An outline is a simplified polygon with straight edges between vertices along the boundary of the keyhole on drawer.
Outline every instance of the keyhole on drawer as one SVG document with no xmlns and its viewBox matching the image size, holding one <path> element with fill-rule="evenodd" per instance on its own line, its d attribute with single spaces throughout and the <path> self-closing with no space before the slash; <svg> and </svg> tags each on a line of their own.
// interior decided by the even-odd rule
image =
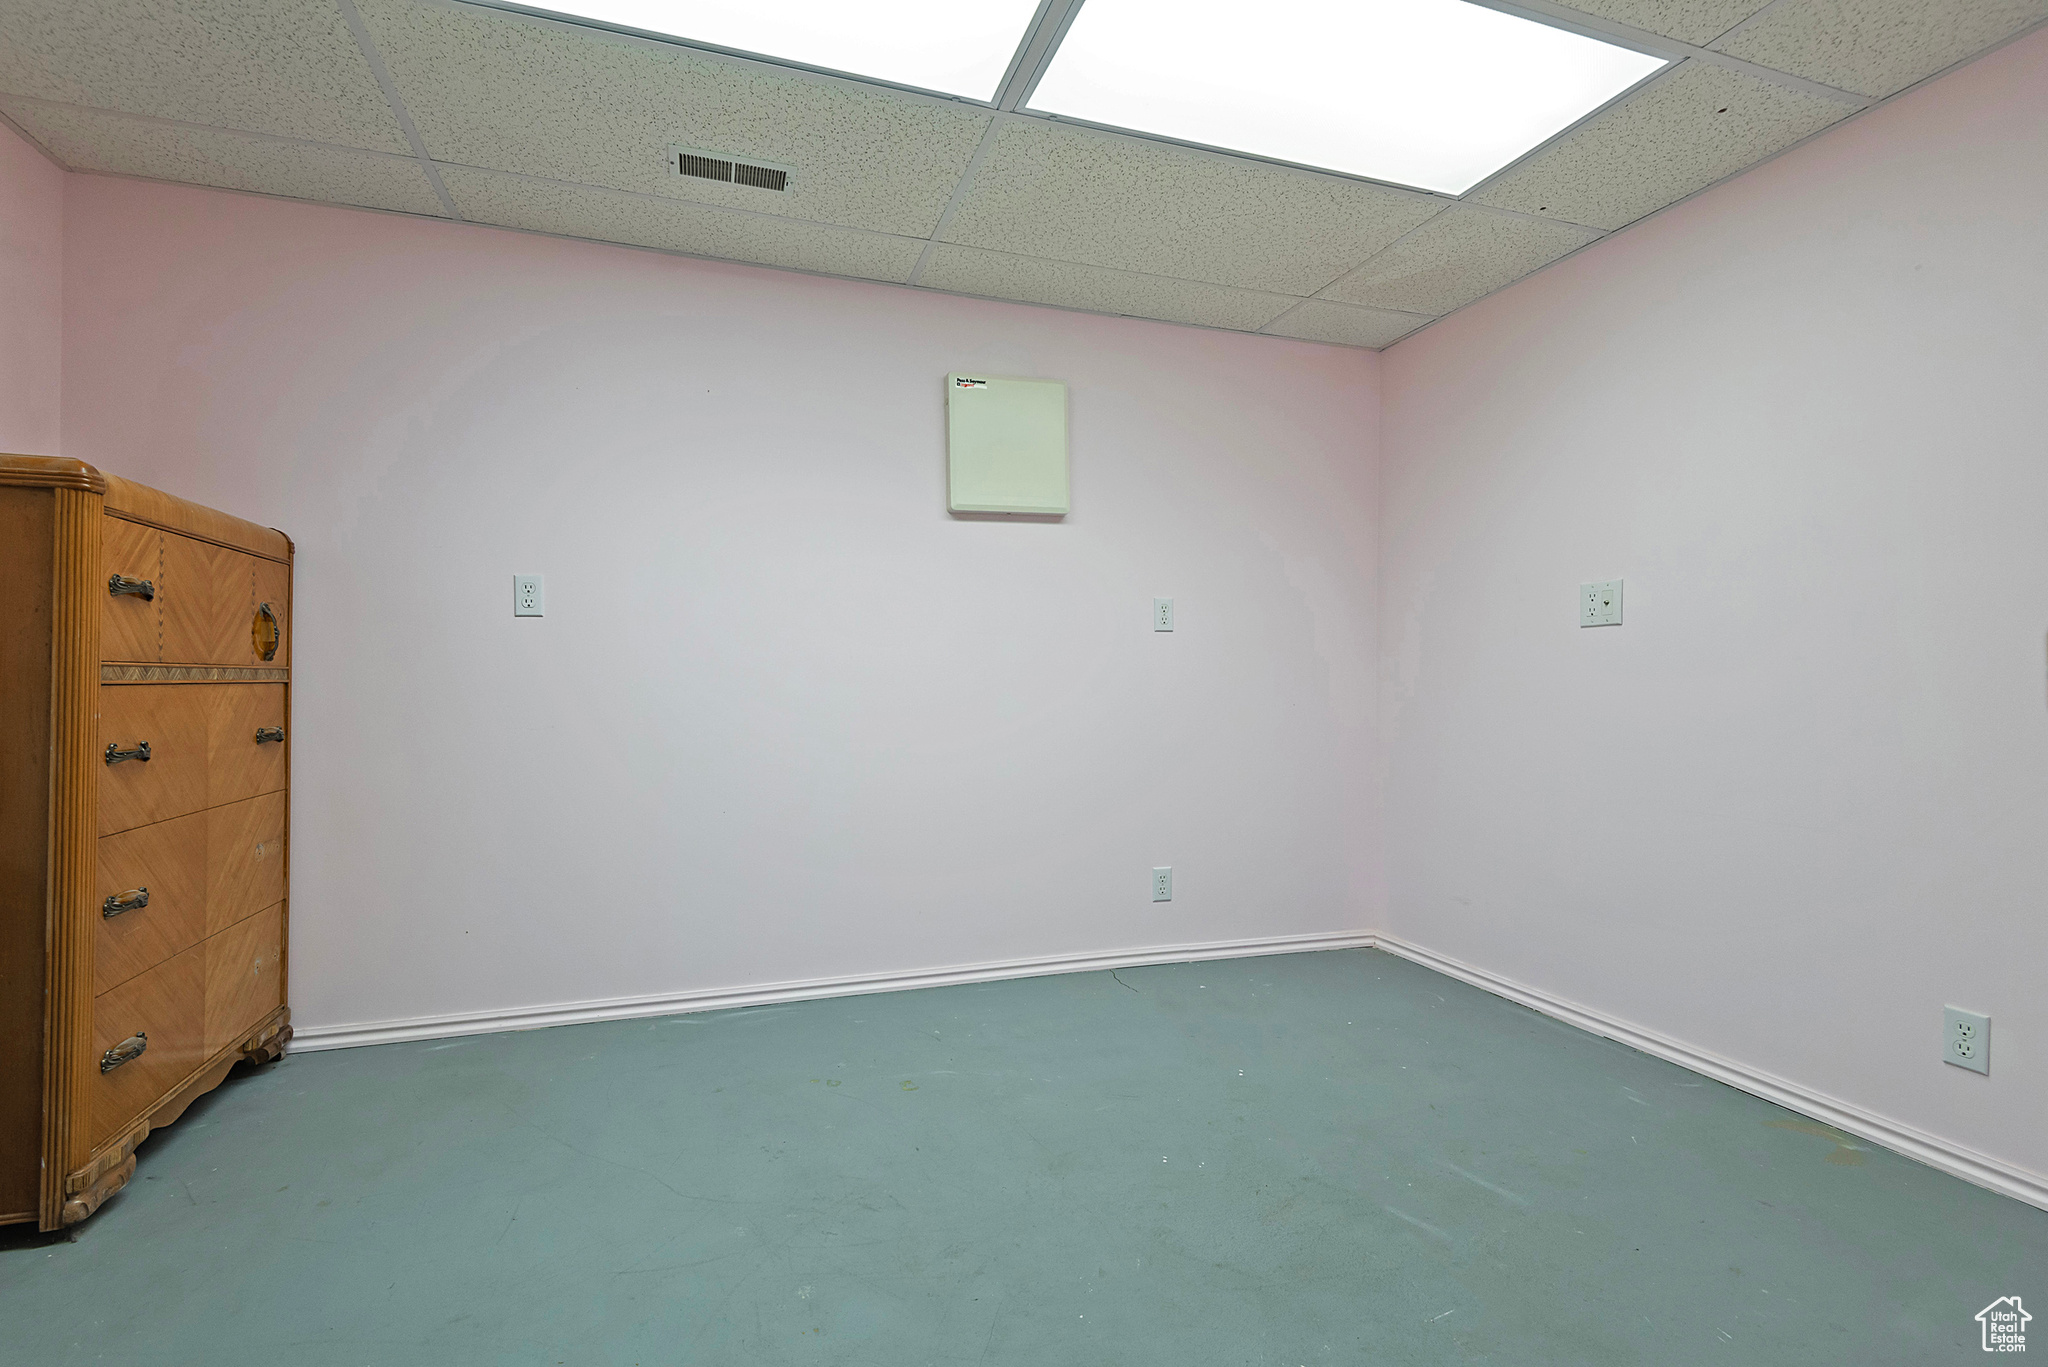
<svg viewBox="0 0 2048 1367">
<path fill-rule="evenodd" d="M 258 843 L 254 848 L 254 857 L 260 860 L 265 857 L 266 851 L 265 847 L 262 843 Z"/>
</svg>

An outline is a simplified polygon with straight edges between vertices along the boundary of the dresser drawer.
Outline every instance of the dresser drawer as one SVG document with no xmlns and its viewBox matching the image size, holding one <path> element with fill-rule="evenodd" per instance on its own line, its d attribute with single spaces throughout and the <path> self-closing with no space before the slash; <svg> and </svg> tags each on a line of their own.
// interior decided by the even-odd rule
<svg viewBox="0 0 2048 1367">
<path fill-rule="evenodd" d="M 100 834 L 105 835 L 195 812 L 208 805 L 209 713 L 208 685 L 123 685 L 100 687 L 100 733 L 94 761 L 100 765 Z M 125 758 L 145 743 L 149 748 L 149 759 Z"/>
<path fill-rule="evenodd" d="M 212 806 L 284 790 L 286 783 L 285 684 L 220 684 L 203 686 L 208 705 L 207 805 Z"/>
<path fill-rule="evenodd" d="M 203 944 L 194 946 L 95 999 L 88 1087 L 92 1095 L 92 1143 L 96 1145 L 120 1132 L 198 1068 L 204 1060 L 204 1012 L 206 949 Z M 141 1048 L 124 1062 L 117 1061 L 120 1052 L 131 1052 L 137 1043 Z"/>
<path fill-rule="evenodd" d="M 213 813 L 198 813 L 101 837 L 98 841 L 94 967 L 95 995 L 106 992 L 200 942 L 209 931 L 209 827 Z"/>
<path fill-rule="evenodd" d="M 102 571 L 98 586 L 101 604 L 101 658 L 106 661 L 155 662 L 161 658 L 161 608 L 155 593 L 163 578 L 162 549 L 164 534 L 153 528 L 114 517 L 102 518 Z"/>
<path fill-rule="evenodd" d="M 286 798 L 284 792 L 277 792 L 210 809 L 205 817 L 206 883 L 205 934 L 217 932 L 283 900 L 285 893 L 285 848 Z"/>
<path fill-rule="evenodd" d="M 283 639 L 288 614 L 289 570 L 284 564 L 171 533 L 163 534 L 162 661 L 180 664 L 281 667 L 286 657 Z"/>
<path fill-rule="evenodd" d="M 223 929 L 284 900 L 285 793 L 278 792 L 101 837 L 98 843 L 98 879 L 93 904 L 96 909 L 95 993 L 105 992 Z"/>
<path fill-rule="evenodd" d="M 204 1051 L 209 1057 L 233 1045 L 282 1004 L 282 906 L 273 906 L 211 937 L 205 943 L 204 1014 Z"/>
<path fill-rule="evenodd" d="M 281 684 L 120 684 L 100 687 L 100 834 L 105 835 L 284 789 L 287 771 L 284 739 L 285 686 Z M 133 755 L 146 742 L 150 758 Z"/>
</svg>

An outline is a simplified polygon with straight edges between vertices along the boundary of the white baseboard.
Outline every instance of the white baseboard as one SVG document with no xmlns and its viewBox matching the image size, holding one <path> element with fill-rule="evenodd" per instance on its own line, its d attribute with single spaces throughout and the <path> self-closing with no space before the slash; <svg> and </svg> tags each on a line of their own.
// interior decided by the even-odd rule
<svg viewBox="0 0 2048 1367">
<path fill-rule="evenodd" d="M 598 1000 L 353 1024 L 298 1027 L 288 1050 L 293 1053 L 531 1029 L 586 1022 L 631 1019 L 795 1001 L 1140 966 L 1373 946 L 1373 933 L 1360 931 L 1171 945 L 1118 952 L 1047 956 L 892 973 L 870 974 Z"/>
<path fill-rule="evenodd" d="M 1803 1086 L 1538 989 L 1461 962 L 1392 935 L 1374 935 L 1376 947 L 1572 1025 L 1701 1074 L 1985 1188 L 2048 1210 L 2048 1177 L 1997 1159 Z"/>
<path fill-rule="evenodd" d="M 1347 948 L 1379 948 L 1566 1023 L 1699 1073 L 1998 1193 L 2048 1210 L 2048 1177 L 1980 1153 L 1803 1086 L 1390 935 L 1359 931 L 1161 946 L 1122 952 L 1047 956 L 903 972 L 826 978 L 747 986 L 298 1029 L 289 1049 L 294 1053 L 532 1029 L 587 1022 L 631 1019 L 767 1004 L 1157 964 L 1213 960 Z"/>
</svg>

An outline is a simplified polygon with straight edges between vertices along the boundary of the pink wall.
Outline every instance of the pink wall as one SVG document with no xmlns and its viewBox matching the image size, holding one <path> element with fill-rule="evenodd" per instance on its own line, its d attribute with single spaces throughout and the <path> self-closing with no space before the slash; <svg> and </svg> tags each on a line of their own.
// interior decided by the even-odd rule
<svg viewBox="0 0 2048 1367">
<path fill-rule="evenodd" d="M 324 1026 L 1048 955 L 1368 928 L 1378 917 L 1374 639 L 1377 357 L 1363 352 L 934 295 L 449 224 L 117 179 L 74 178 L 67 264 L 67 453 L 289 531 L 298 543 L 293 995 L 301 1026 Z M 945 511 L 942 377 L 961 367 L 1070 382 L 1075 513 L 1057 525 L 954 520 Z M 546 575 L 548 616 L 511 618 L 510 575 Z M 1149 631 L 1153 595 L 1177 598 L 1178 631 Z M 1152 866 L 1176 868 L 1175 901 L 1149 901 Z"/>
<path fill-rule="evenodd" d="M 2024 1167 L 2048 1174 L 2048 916 L 2048 444 L 2048 33 L 2035 35 L 1461 313 L 1385 354 L 1382 594 L 1391 930 L 1429 947 Z M 1942 1064 L 1944 1003 L 1993 1015 L 1991 1078 Z M 1579 582 L 1624 577 L 1626 625 L 1581 631 L 1574 612 Z"/>
<path fill-rule="evenodd" d="M 63 220 L 64 173 L 4 123 L 0 123 L 0 452 L 59 455 Z"/>
</svg>

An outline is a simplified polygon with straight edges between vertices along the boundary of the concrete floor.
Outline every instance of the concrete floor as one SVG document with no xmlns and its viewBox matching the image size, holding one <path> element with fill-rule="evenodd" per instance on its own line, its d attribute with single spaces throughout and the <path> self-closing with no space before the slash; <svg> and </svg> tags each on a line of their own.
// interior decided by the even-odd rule
<svg viewBox="0 0 2048 1367">
<path fill-rule="evenodd" d="M 0 1343 L 15 1362 L 292 1367 L 511 1364 L 1011 1364 L 1028 1367 L 1368 1364 L 1924 1364 L 1981 1360 L 1973 1314 L 2000 1294 L 2048 1298 L 2048 1214 L 1839 1136 L 1783 1110 L 1377 952 L 1351 951 L 1147 968 L 297 1056 L 233 1081 L 143 1148 L 138 1178 L 72 1241 L 0 1230 Z"/>
</svg>

